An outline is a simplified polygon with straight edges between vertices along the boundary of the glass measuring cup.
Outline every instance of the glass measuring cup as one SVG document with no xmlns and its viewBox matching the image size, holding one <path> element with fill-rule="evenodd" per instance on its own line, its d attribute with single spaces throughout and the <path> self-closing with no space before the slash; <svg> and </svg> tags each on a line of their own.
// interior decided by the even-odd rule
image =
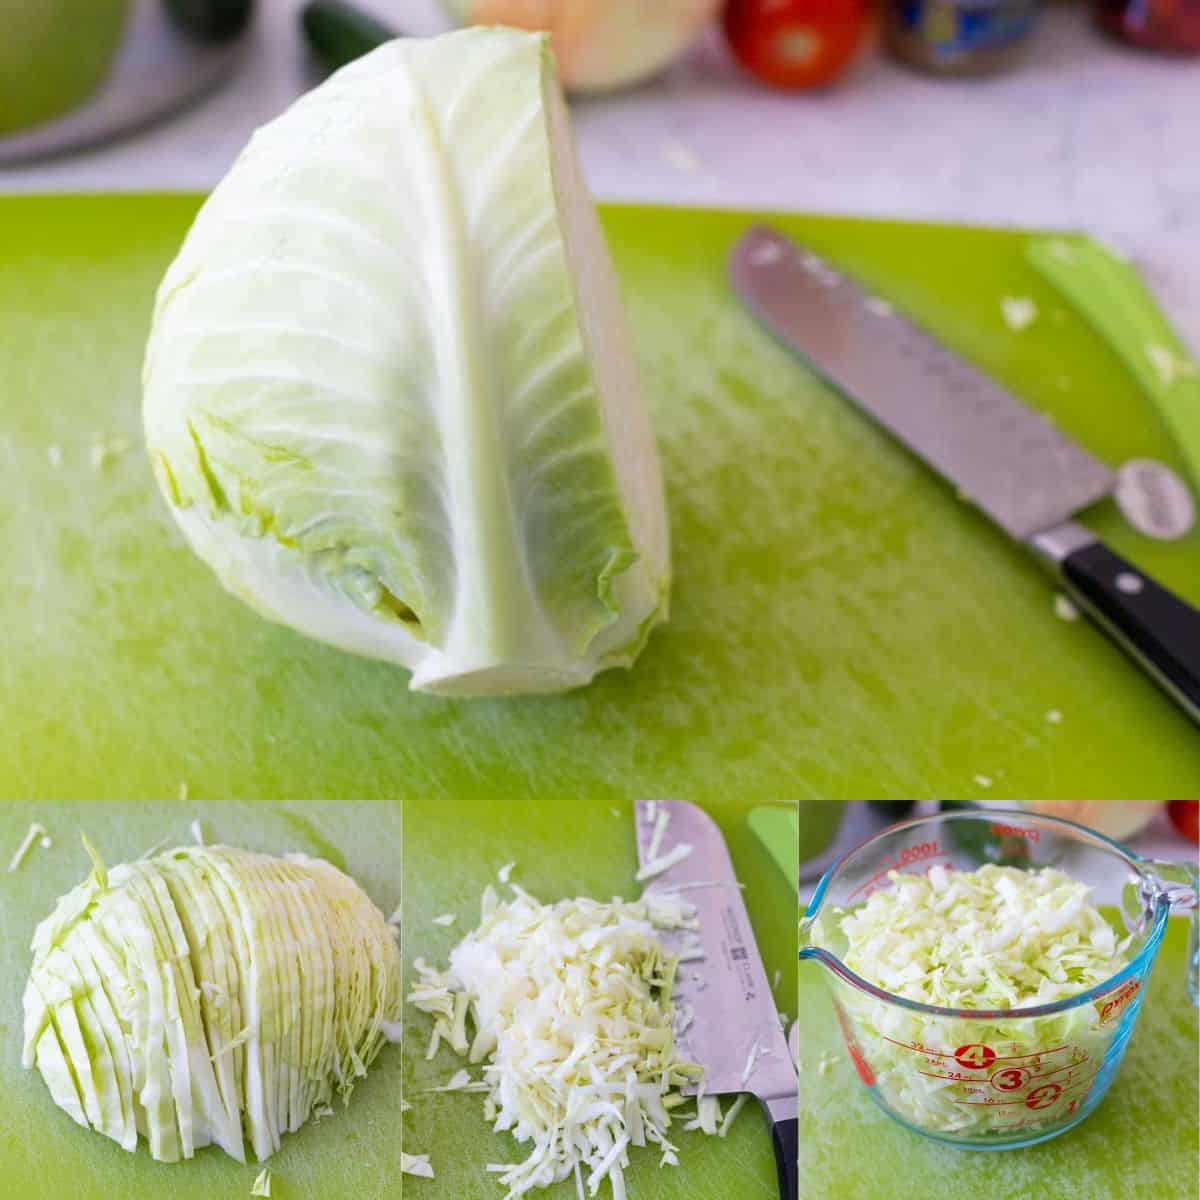
<svg viewBox="0 0 1200 1200">
<path fill-rule="evenodd" d="M 1057 1135 L 1084 1119 L 1100 1103 L 1115 1078 L 1144 996 L 1145 985 L 1173 906 L 1191 911 L 1187 987 L 1194 1003 L 1200 1004 L 1200 951 L 1197 940 L 1198 866 L 1149 861 L 1076 822 L 1018 811 L 952 811 L 892 826 L 843 856 L 822 878 L 800 923 L 801 957 L 825 966 L 837 1015 L 851 1059 L 875 1102 L 890 1116 L 914 1131 L 946 1143 L 974 1149 L 1002 1149 L 1030 1145 Z M 1052 866 L 1093 886 L 1096 901 L 1120 938 L 1130 936 L 1128 963 L 1104 982 L 1054 1003 L 1012 1009 L 968 1010 L 927 1005 L 896 995 L 861 978 L 842 961 L 846 942 L 839 920 L 875 891 L 891 887 L 890 873 L 924 873 L 935 867 L 973 871 L 987 862 L 1029 870 Z"/>
</svg>

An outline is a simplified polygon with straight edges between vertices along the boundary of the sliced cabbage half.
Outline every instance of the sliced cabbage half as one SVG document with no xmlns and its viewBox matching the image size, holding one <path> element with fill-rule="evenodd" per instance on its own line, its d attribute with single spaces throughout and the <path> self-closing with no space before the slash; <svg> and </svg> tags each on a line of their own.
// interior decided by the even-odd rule
<svg viewBox="0 0 1200 1200">
<path fill-rule="evenodd" d="M 326 862 L 296 854 L 281 858 L 220 846 L 190 846 L 97 872 L 61 898 L 33 935 L 33 963 L 24 996 L 24 1066 L 39 1069 L 56 1103 L 81 1125 L 98 1130 L 132 1152 L 142 1134 L 154 1159 L 176 1162 L 213 1143 L 243 1162 L 247 1144 L 260 1161 L 279 1148 L 282 1134 L 297 1130 L 337 1094 L 346 1098 L 379 1052 L 402 1009 L 397 941 L 378 909 L 353 880 Z"/>
<path fill-rule="evenodd" d="M 466 695 L 559 691 L 588 683 L 599 669 L 631 664 L 667 608 L 670 547 L 660 469 L 610 257 L 579 168 L 545 36 L 508 30 L 470 29 L 431 40 L 397 40 L 346 67 L 258 133 L 203 207 L 159 290 L 144 369 L 146 437 L 161 489 L 191 544 L 230 590 L 268 617 L 337 647 L 410 667 L 414 690 Z"/>
</svg>

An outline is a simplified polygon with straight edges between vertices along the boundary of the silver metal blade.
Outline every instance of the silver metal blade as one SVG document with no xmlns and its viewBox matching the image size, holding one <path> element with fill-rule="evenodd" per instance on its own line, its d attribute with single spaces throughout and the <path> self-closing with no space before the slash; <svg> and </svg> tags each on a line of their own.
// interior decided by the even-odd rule
<svg viewBox="0 0 1200 1200">
<path fill-rule="evenodd" d="M 817 257 L 768 226 L 750 228 L 734 249 L 730 273 L 736 293 L 766 327 L 958 489 L 961 497 L 979 507 L 1013 537 L 1023 541 L 1062 522 L 1114 490 L 1116 477 L 1105 465 L 983 374 Z"/>
<path fill-rule="evenodd" d="M 722 834 L 711 818 L 691 804 L 677 801 L 638 802 L 636 820 L 639 863 L 645 868 L 657 822 L 667 821 L 658 857 L 685 843 L 693 849 L 686 858 L 646 884 L 647 892 L 680 892 L 695 908 L 703 957 L 680 963 L 677 996 L 681 1011 L 691 1010 L 692 1020 L 678 1036 L 682 1054 L 706 1067 L 705 1091 L 710 1094 L 749 1092 L 764 1102 L 777 1120 L 797 1115 L 798 1079 L 734 871 Z M 667 935 L 668 944 L 678 950 L 688 938 L 679 935 Z"/>
</svg>

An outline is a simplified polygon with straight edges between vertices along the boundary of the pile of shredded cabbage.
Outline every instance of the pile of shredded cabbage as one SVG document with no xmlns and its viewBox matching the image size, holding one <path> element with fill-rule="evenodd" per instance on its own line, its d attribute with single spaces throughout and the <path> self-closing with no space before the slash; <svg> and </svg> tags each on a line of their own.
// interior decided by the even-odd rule
<svg viewBox="0 0 1200 1200">
<path fill-rule="evenodd" d="M 844 961 L 857 974 L 891 992 L 925 1004 L 972 1009 L 1013 1008 L 1052 1003 L 1105 981 L 1127 961 L 1113 928 L 1089 900 L 1088 886 L 1051 867 L 1030 871 L 988 864 L 974 871 L 951 871 L 937 864 L 924 875 L 890 872 L 891 889 L 878 891 L 840 921 L 848 943 Z"/>
<path fill-rule="evenodd" d="M 841 958 L 859 976 L 899 996 L 925 1004 L 976 1011 L 1026 1008 L 1068 998 L 1110 978 L 1128 962 L 1131 937 L 1119 941 L 1113 928 L 1092 903 L 1087 885 L 1053 868 L 1030 870 L 987 865 L 973 871 L 951 871 L 937 864 L 925 874 L 889 873 L 890 889 L 874 892 L 862 906 L 833 914 L 842 941 Z M 885 1003 L 843 985 L 838 996 L 869 1059 L 882 1100 L 906 1119 L 926 1129 L 966 1136 L 994 1133 L 1014 1118 L 1003 1107 L 961 1103 L 955 1081 L 924 1074 L 925 1060 L 906 1047 L 951 1048 L 969 1043 L 1019 1045 L 1022 1053 L 1034 1054 L 1070 1043 L 1097 1064 L 1116 1029 L 1100 1025 L 1099 1004 L 1085 1004 L 1051 1016 L 993 1020 L 928 1016 Z M 1044 1113 L 1047 1125 L 1062 1119 L 1054 1107 Z"/>
<path fill-rule="evenodd" d="M 428 1057 L 433 1057 L 442 1041 L 475 1064 L 486 1062 L 479 1082 L 460 1072 L 445 1089 L 485 1092 L 485 1114 L 497 1131 L 506 1131 L 531 1149 L 522 1163 L 489 1165 L 512 1197 L 574 1177 L 579 1195 L 594 1194 L 609 1179 L 615 1200 L 625 1197 L 623 1174 L 631 1147 L 657 1145 L 663 1164 L 677 1165 L 677 1149 L 668 1138 L 674 1110 L 686 1102 L 678 1088 L 702 1080 L 703 1068 L 676 1056 L 672 991 L 679 959 L 664 951 L 659 930 L 694 928 L 693 908 L 676 895 L 651 893 L 636 902 L 577 899 L 546 906 L 513 884 L 514 899 L 502 902 L 490 886 L 483 895 L 481 924 L 452 950 L 449 971 L 440 971 L 419 960 L 410 1002 L 435 1019 Z M 695 1117 L 684 1128 L 709 1126 Z"/>
</svg>

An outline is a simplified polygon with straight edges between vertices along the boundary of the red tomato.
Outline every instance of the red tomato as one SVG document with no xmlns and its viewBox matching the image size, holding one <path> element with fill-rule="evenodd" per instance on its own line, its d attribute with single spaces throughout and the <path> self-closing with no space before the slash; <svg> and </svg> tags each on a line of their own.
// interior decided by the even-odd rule
<svg viewBox="0 0 1200 1200">
<path fill-rule="evenodd" d="M 780 88 L 797 89 L 819 86 L 839 76 L 853 58 L 870 24 L 870 0 L 727 0 L 723 21 L 726 37 L 738 62 L 761 81 Z"/>
<path fill-rule="evenodd" d="M 1200 842 L 1200 801 L 1177 800 L 1169 802 L 1167 808 L 1169 817 L 1177 830 L 1185 837 L 1196 842 Z"/>
</svg>

